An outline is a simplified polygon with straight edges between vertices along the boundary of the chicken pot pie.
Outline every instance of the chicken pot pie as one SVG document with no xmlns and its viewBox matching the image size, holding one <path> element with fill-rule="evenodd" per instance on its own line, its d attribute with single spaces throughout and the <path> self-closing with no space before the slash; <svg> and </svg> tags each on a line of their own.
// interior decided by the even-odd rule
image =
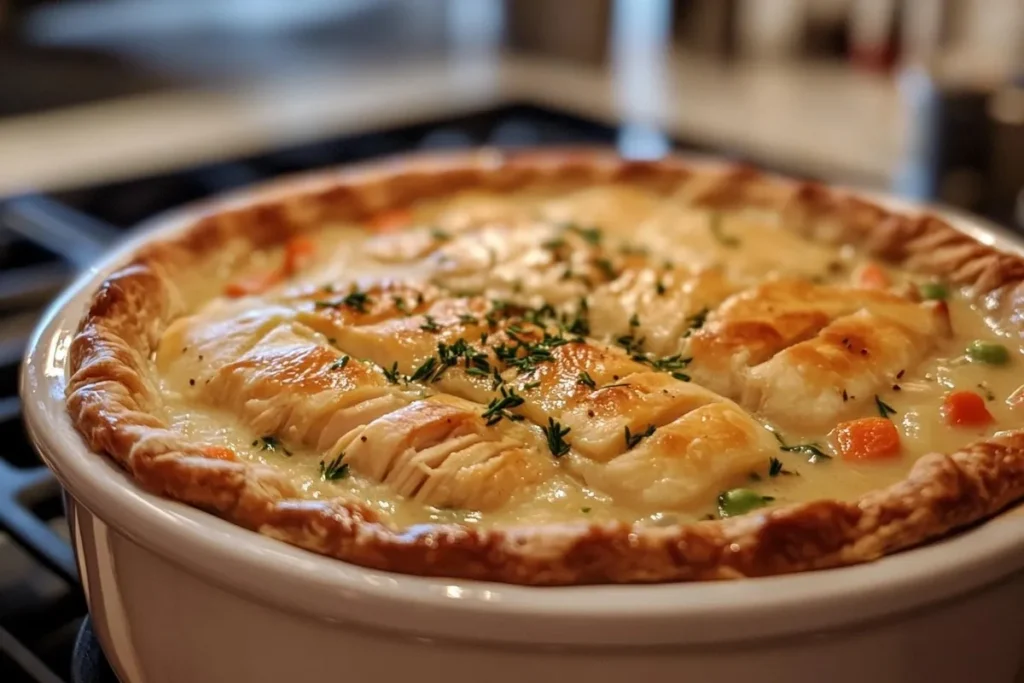
<svg viewBox="0 0 1024 683">
<path fill-rule="evenodd" d="M 97 291 L 71 347 L 67 408 L 92 450 L 108 454 L 146 488 L 311 551 L 384 570 L 543 585 L 721 579 L 794 572 L 871 560 L 989 517 L 1024 495 L 1024 391 L 1019 387 L 1024 306 L 1024 261 L 971 239 L 934 216 L 898 214 L 845 193 L 733 167 L 688 164 L 685 160 L 625 161 L 601 152 L 563 150 L 407 159 L 279 184 L 184 217 L 175 238 L 145 246 Z"/>
</svg>

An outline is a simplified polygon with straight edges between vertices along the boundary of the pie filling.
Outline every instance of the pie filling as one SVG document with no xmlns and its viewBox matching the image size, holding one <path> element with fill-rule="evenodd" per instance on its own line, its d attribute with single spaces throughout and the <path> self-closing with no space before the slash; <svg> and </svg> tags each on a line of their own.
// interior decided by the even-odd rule
<svg viewBox="0 0 1024 683">
<path fill-rule="evenodd" d="M 466 193 L 377 216 L 369 225 L 337 225 L 249 258 L 223 292 L 210 292 L 205 305 L 168 328 L 155 356 L 166 419 L 213 456 L 261 463 L 287 474 L 308 499 L 344 498 L 367 506 L 395 525 L 457 521 L 491 526 L 613 520 L 661 525 L 738 514 L 776 505 L 822 498 L 853 499 L 899 480 L 923 453 L 951 450 L 1021 424 L 1024 405 L 1015 375 L 1020 349 L 952 286 L 873 263 L 852 249 L 809 242 L 783 227 L 777 215 L 760 210 L 712 211 L 638 187 L 613 185 L 574 190 L 506 194 Z"/>
</svg>

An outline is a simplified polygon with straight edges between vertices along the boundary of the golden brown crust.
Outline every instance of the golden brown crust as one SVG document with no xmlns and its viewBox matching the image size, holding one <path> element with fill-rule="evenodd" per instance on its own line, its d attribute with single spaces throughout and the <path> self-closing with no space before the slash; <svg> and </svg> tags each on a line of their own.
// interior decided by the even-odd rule
<svg viewBox="0 0 1024 683">
<path fill-rule="evenodd" d="M 1024 431 L 1018 431 L 950 453 L 921 457 L 905 480 L 851 502 L 815 501 L 727 519 L 663 528 L 642 528 L 621 524 L 579 524 L 491 531 L 444 524 L 417 531 L 389 529 L 371 511 L 348 503 L 300 500 L 290 484 L 268 467 L 209 458 L 153 415 L 156 395 L 145 366 L 165 328 L 183 309 L 175 282 L 205 256 L 230 243 L 258 249 L 316 227 L 327 219 L 357 220 L 419 199 L 473 187 L 507 191 L 535 183 L 635 182 L 667 192 L 677 188 L 691 202 L 719 207 L 755 205 L 779 210 L 788 227 L 819 240 L 855 242 L 875 256 L 970 287 L 992 316 L 1024 336 L 1024 259 L 981 244 L 934 216 L 898 214 L 854 196 L 819 186 L 778 179 L 744 168 L 692 166 L 680 158 L 638 162 L 591 150 L 553 150 L 501 154 L 494 152 L 394 160 L 364 167 L 284 181 L 211 206 L 173 241 L 152 244 L 106 280 L 95 295 L 71 347 L 67 405 L 71 418 L 91 449 L 109 454 L 148 490 L 207 510 L 240 525 L 309 550 L 368 567 L 409 573 L 544 585 L 701 580 L 771 575 L 864 562 L 919 544 L 995 514 L 1024 496 Z"/>
</svg>

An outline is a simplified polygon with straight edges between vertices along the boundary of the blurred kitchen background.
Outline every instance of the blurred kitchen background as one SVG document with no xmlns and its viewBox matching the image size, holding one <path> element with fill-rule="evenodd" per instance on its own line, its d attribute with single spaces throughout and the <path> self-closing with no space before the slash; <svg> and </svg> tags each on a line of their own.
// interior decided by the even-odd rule
<svg viewBox="0 0 1024 683">
<path fill-rule="evenodd" d="M 608 144 L 634 157 L 660 156 L 673 148 L 724 155 L 787 173 L 952 205 L 1024 232 L 1024 0 L 0 0 L 0 445 L 0 682 L 112 681 L 86 623 L 57 486 L 24 439 L 16 383 L 20 355 L 40 311 L 64 284 L 132 226 L 181 203 L 283 174 L 406 151 L 479 145 Z"/>
</svg>

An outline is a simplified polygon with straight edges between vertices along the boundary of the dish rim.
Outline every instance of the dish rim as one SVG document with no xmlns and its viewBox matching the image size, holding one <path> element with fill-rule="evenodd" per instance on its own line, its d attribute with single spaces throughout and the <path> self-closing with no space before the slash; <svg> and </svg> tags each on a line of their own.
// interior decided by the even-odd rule
<svg viewBox="0 0 1024 683">
<path fill-rule="evenodd" d="M 586 632 L 589 620 L 673 622 L 673 632 L 667 642 L 680 642 L 679 619 L 684 616 L 700 621 L 700 627 L 685 629 L 693 643 L 784 633 L 777 623 L 766 629 L 737 629 L 737 619 L 784 612 L 803 617 L 788 625 L 794 631 L 821 627 L 837 621 L 828 611 L 840 609 L 845 622 L 924 604 L 996 580 L 1024 564 L 1024 548 L 1015 550 L 1024 534 L 1024 517 L 1000 514 L 998 524 L 989 523 L 957 536 L 863 565 L 723 583 L 672 584 L 575 587 L 555 590 L 453 579 L 433 579 L 367 569 L 302 550 L 258 534 L 194 508 L 145 492 L 106 457 L 90 452 L 72 427 L 63 403 L 63 352 L 94 289 L 143 245 L 170 237 L 190 226 L 196 207 L 186 207 L 146 222 L 159 228 L 137 234 L 79 277 L 51 307 L 34 334 L 22 370 L 22 395 L 38 399 L 25 401 L 26 422 L 48 465 L 74 496 L 132 538 L 181 562 L 179 550 L 191 544 L 196 553 L 187 552 L 188 564 L 221 583 L 290 608 L 330 618 L 352 618 L 344 603 L 353 598 L 381 612 L 359 617 L 401 629 L 401 623 L 385 618 L 389 611 L 411 603 L 445 609 L 453 615 L 474 614 L 490 626 L 482 631 L 451 620 L 445 628 L 449 635 L 476 639 L 483 633 L 505 632 L 503 639 L 535 643 L 538 630 L 532 619 L 545 614 L 546 642 L 596 644 L 593 635 L 584 638 L 565 632 L 567 619 Z M 950 222 L 991 244 L 1020 251 L 1020 247 L 1000 231 L 973 219 L 965 226 L 962 217 L 946 215 Z M 658 635 L 636 638 L 629 625 L 598 636 L 611 643 L 659 643 Z M 242 568 L 258 566 L 272 575 L 274 584 L 288 585 L 299 593 L 263 595 L 269 575 L 257 580 Z M 346 600 L 330 609 L 314 596 L 329 588 L 345 588 Z M 501 614 L 506 620 L 531 619 L 529 637 L 501 625 Z M 333 577 L 319 582 L 309 596 L 299 589 L 325 570 Z M 923 560 L 955 546 L 950 561 Z M 922 207 L 886 197 L 880 198 L 895 208 Z M 941 590 L 921 591 L 920 581 L 942 585 Z M 56 417 L 57 429 L 39 428 Z M 233 567 L 239 575 L 224 575 L 224 567 Z M 230 196 L 213 204 L 219 207 L 231 202 Z M 554 616 L 561 625 L 551 627 Z"/>
</svg>

